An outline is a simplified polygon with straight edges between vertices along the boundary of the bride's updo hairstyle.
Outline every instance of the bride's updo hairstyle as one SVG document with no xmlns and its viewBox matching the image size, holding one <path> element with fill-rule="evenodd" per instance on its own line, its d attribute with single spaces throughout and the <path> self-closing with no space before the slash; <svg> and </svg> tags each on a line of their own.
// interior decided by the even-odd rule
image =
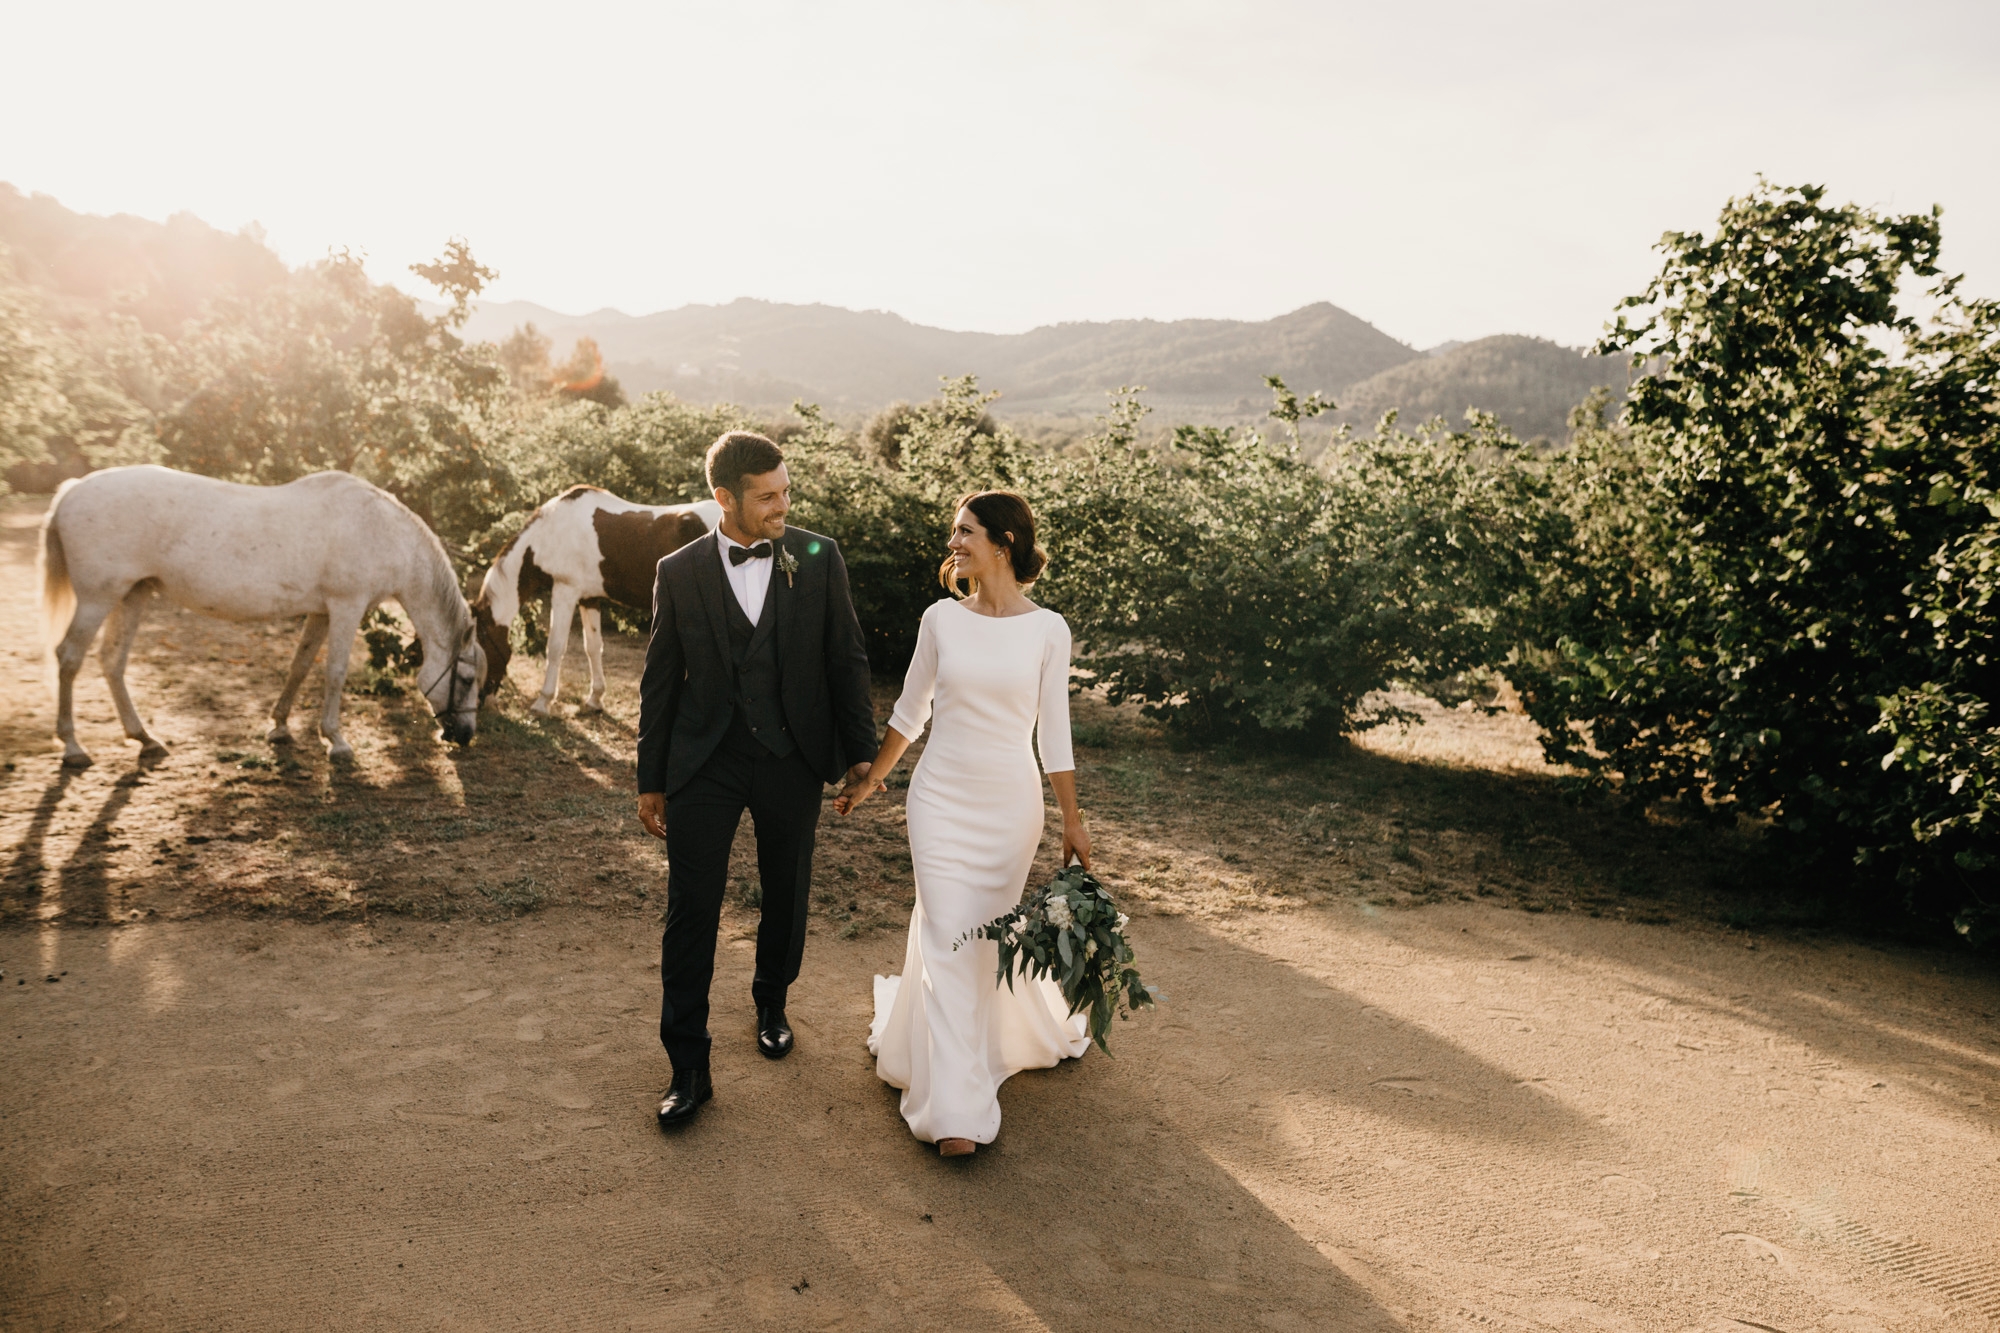
<svg viewBox="0 0 2000 1333">
<path fill-rule="evenodd" d="M 1027 499 L 1016 492 L 991 490 L 964 495 L 954 504 L 953 515 L 960 509 L 968 509 L 984 530 L 988 540 L 1007 550 L 1016 581 L 1023 587 L 1031 586 L 1040 576 L 1047 565 L 1047 555 L 1036 542 L 1036 519 Z M 948 554 L 939 571 L 940 584 L 958 598 L 965 596 L 952 575 L 952 559 Z"/>
</svg>

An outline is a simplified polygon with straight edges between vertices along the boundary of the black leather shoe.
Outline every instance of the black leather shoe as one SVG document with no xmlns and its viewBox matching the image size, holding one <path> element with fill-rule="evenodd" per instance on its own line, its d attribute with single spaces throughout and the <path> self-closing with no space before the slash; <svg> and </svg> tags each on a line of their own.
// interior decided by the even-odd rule
<svg viewBox="0 0 2000 1333">
<path fill-rule="evenodd" d="M 757 1014 L 757 1041 L 760 1052 L 767 1058 L 779 1059 L 789 1054 L 794 1047 L 794 1033 L 787 1020 L 782 1007 L 760 1007 Z"/>
<path fill-rule="evenodd" d="M 676 1072 L 657 1112 L 658 1124 L 664 1128 L 685 1122 L 693 1117 L 700 1105 L 712 1098 L 712 1087 L 709 1071 L 704 1068 Z"/>
</svg>

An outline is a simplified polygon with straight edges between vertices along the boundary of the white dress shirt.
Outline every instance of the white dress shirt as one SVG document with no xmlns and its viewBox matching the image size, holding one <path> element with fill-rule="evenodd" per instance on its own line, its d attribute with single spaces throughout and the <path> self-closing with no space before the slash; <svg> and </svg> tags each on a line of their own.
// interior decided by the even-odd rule
<svg viewBox="0 0 2000 1333">
<path fill-rule="evenodd" d="M 752 625 L 757 625 L 767 595 L 775 561 L 776 546 L 773 542 L 773 556 L 758 559 L 748 559 L 736 564 L 730 561 L 729 552 L 732 547 L 748 548 L 730 538 L 717 526 L 716 535 L 726 578 L 739 604 Z"/>
</svg>

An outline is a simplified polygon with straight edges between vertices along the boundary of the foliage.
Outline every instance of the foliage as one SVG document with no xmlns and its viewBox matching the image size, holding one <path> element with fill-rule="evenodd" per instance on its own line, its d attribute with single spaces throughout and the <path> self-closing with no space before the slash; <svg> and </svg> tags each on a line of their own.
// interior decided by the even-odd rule
<svg viewBox="0 0 2000 1333">
<path fill-rule="evenodd" d="M 1023 484 L 1033 469 L 1033 458 L 1017 436 L 994 423 L 986 408 L 995 395 L 981 392 L 974 376 L 943 380 L 938 398 L 914 405 L 898 405 L 895 459 L 885 458 L 878 441 L 853 438 L 826 419 L 815 405 L 794 404 L 794 412 L 806 425 L 784 442 L 794 493 L 793 522 L 834 537 L 841 546 L 873 667 L 899 673 L 912 655 L 923 609 L 946 594 L 937 579 L 956 499 L 967 491 Z"/>
<path fill-rule="evenodd" d="M 0 494 L 6 493 L 5 473 L 17 465 L 50 461 L 47 441 L 56 431 L 65 406 L 58 384 L 56 357 L 51 332 L 32 293 L 13 281 L 7 254 L 0 249 Z"/>
<path fill-rule="evenodd" d="M 17 280 L 10 254 L 0 246 L 0 493 L 6 492 L 8 475 L 36 489 L 52 489 L 61 476 L 146 456 L 143 444 L 132 453 L 131 429 L 145 418 L 144 400 L 156 395 L 158 338 L 144 333 L 134 318 L 123 315 L 62 314 L 61 303 Z"/>
<path fill-rule="evenodd" d="M 920 408 L 905 401 L 896 401 L 868 420 L 863 432 L 863 439 L 869 451 L 892 467 L 900 467 L 904 443 L 913 428 L 921 427 Z M 999 425 L 989 412 L 982 411 L 972 426 L 973 433 L 993 438 L 1001 434 Z M 976 387 L 976 380 L 953 382 L 961 385 L 961 397 L 966 388 Z M 989 396 L 980 400 L 981 404 L 991 400 Z M 951 390 L 947 390 L 947 402 Z"/>
<path fill-rule="evenodd" d="M 1992 767 L 2000 748 L 1987 711 L 1996 686 L 1996 576 L 2000 574 L 2000 413 L 2000 319 L 1991 303 L 1962 301 L 1937 271 L 1937 214 L 1896 216 L 1825 204 L 1820 189 L 1765 187 L 1726 206 L 1712 235 L 1668 234 L 1662 272 L 1600 345 L 1660 368 L 1635 385 L 1622 430 L 1582 420 L 1575 451 L 1553 466 L 1550 559 L 1514 674 L 1553 758 L 1642 799 L 1683 796 L 1766 817 L 1800 859 L 1849 859 L 1901 882 L 1909 905 L 1929 914 L 1995 905 Z M 1926 329 L 1900 309 L 1898 292 L 1927 279 L 1942 315 Z"/>
<path fill-rule="evenodd" d="M 423 316 L 413 298 L 368 280 L 357 257 L 338 252 L 254 301 L 221 300 L 174 345 L 173 378 L 190 389 L 155 425 L 163 462 L 244 483 L 271 484 L 329 468 L 352 472 L 387 488 L 443 533 L 463 532 L 471 518 L 490 506 L 497 480 L 482 448 L 484 421 L 498 406 L 502 375 L 489 346 L 467 346 L 455 333 L 467 317 L 470 301 L 494 275 L 475 261 L 462 241 L 452 241 L 438 261 L 411 267 L 450 297 L 451 309 L 436 318 Z"/>
<path fill-rule="evenodd" d="M 901 470 L 918 491 L 947 507 L 959 497 L 971 491 L 1017 487 L 1031 474 L 1031 453 L 1013 433 L 997 428 L 986 408 L 999 394 L 980 391 L 975 375 L 943 379 L 939 396 L 911 408 L 902 437 Z M 948 531 L 951 515 L 946 511 L 937 533 Z"/>
<path fill-rule="evenodd" d="M 938 504 L 905 476 L 826 419 L 816 406 L 802 403 L 793 407 L 807 428 L 789 437 L 784 446 L 793 489 L 792 523 L 827 534 L 839 542 L 871 664 L 877 670 L 897 674 L 908 664 L 923 610 L 944 593 L 935 577 L 946 524 L 940 522 Z"/>
<path fill-rule="evenodd" d="M 964 934 L 953 947 L 973 939 L 991 939 L 998 944 L 996 982 L 1012 990 L 1017 975 L 1031 981 L 1046 978 L 1057 981 L 1071 1015 L 1088 1012 L 1090 1038 L 1109 1056 L 1105 1037 L 1115 1013 L 1123 1018 L 1164 998 L 1159 990 L 1142 982 L 1125 931 L 1128 920 L 1094 876 L 1078 865 L 1061 870 L 1047 885 L 1026 895 L 1016 909 Z M 1125 999 L 1125 1013 L 1118 1014 L 1119 998 Z"/>
<path fill-rule="evenodd" d="M 1540 492 L 1519 444 L 1484 416 L 1460 433 L 1433 424 L 1412 435 L 1386 420 L 1376 436 L 1358 439 L 1340 431 L 1317 466 L 1304 462 L 1296 439 L 1298 424 L 1330 406 L 1316 395 L 1301 402 L 1274 376 L 1275 415 L 1293 429 L 1290 442 L 1210 427 L 1180 427 L 1169 449 L 1152 451 L 1137 444 L 1142 409 L 1130 394 L 1120 399 L 1089 448 L 1047 466 L 1040 487 L 1053 563 L 1052 601 L 1070 620 L 1080 645 L 1079 660 L 1115 701 L 1133 700 L 1183 734 L 1206 739 L 1239 736 L 1303 749 L 1321 750 L 1341 734 L 1405 716 L 1366 698 L 1392 681 L 1444 678 L 1494 662 L 1506 651 L 1506 611 L 1524 585 L 1524 533 Z"/>
<path fill-rule="evenodd" d="M 488 502 L 462 536 L 471 564 L 482 565 L 523 525 L 534 508 L 576 484 L 596 485 L 641 504 L 679 504 L 708 497 L 704 473 L 704 452 L 720 433 L 757 424 L 736 408 L 726 405 L 704 408 L 689 405 L 657 392 L 615 411 L 589 401 L 548 400 L 520 405 L 497 420 L 485 450 L 496 485 Z"/>
<path fill-rule="evenodd" d="M 540 333 L 532 322 L 519 326 L 497 346 L 497 355 L 511 387 L 524 399 L 551 395 L 570 400 L 590 401 L 612 409 L 626 405 L 627 399 L 620 382 L 606 370 L 604 358 L 595 339 L 587 336 L 577 338 L 570 357 L 558 367 L 551 360 L 552 341 Z"/>
<path fill-rule="evenodd" d="M 362 621 L 362 642 L 368 645 L 368 669 L 380 677 L 400 677 L 408 675 L 424 664 L 424 645 L 420 639 L 402 637 L 403 626 L 383 606 L 376 606 Z"/>
</svg>

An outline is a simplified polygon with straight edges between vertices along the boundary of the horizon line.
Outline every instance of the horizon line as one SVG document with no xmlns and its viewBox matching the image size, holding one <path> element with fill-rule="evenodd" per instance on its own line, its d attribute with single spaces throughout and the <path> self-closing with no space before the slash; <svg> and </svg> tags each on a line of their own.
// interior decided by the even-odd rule
<svg viewBox="0 0 2000 1333">
<path fill-rule="evenodd" d="M 528 297 L 477 299 L 469 303 L 474 312 L 484 306 L 529 305 L 565 320 L 578 321 L 607 316 L 636 321 L 692 309 L 720 310 L 740 303 L 804 309 L 819 308 L 850 314 L 887 316 L 915 328 L 948 333 L 997 338 L 1020 337 L 1043 329 L 1127 323 L 1165 325 L 1196 322 L 1247 324 L 1271 323 L 1323 304 L 1416 352 L 1425 354 L 1448 345 L 1465 345 L 1495 336 L 1507 336 L 1504 332 L 1442 339 L 1426 348 L 1400 337 L 1328 299 L 1320 298 L 1257 320 L 1235 316 L 1189 315 L 1168 319 L 1146 316 L 1051 321 L 1013 332 L 957 328 L 921 322 L 882 307 L 848 307 L 825 301 L 786 301 L 740 294 L 726 301 L 690 301 L 637 314 L 609 304 L 579 313 L 562 310 Z M 419 304 L 437 310 L 449 309 L 445 302 L 411 293 Z M 1521 334 L 1565 347 L 1570 345 L 1536 334 Z"/>
</svg>

